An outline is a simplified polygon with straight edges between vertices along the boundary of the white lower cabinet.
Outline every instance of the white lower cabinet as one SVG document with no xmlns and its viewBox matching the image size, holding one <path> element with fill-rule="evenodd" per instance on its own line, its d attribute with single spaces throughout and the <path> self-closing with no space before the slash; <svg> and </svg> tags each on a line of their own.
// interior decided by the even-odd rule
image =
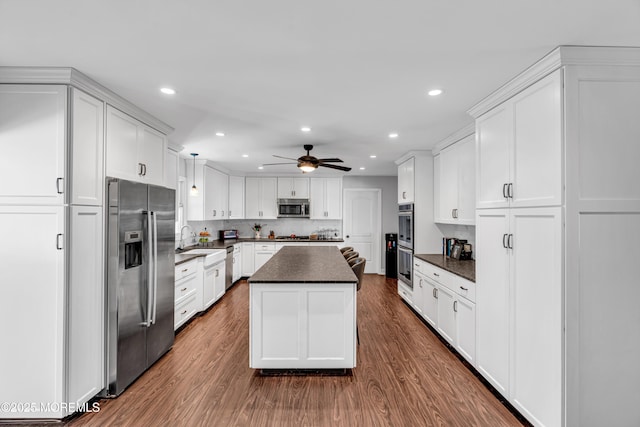
<svg viewBox="0 0 640 427">
<path fill-rule="evenodd" d="M 476 240 L 477 253 L 478 303 L 477 323 L 478 343 L 478 371 L 521 412 L 536 425 L 556 425 L 561 418 L 562 334 L 561 322 L 562 306 L 562 208 L 525 208 L 498 210 L 477 210 L 478 225 Z"/>
<path fill-rule="evenodd" d="M 175 294 L 174 329 L 177 329 L 192 317 L 196 312 L 200 311 L 202 304 L 201 294 L 203 281 L 202 276 L 202 260 L 195 259 L 182 264 L 175 266 Z"/>
<path fill-rule="evenodd" d="M 450 344 L 471 364 L 475 365 L 475 301 L 475 284 L 465 279 L 419 259 L 414 257 L 414 280 L 413 305 L 417 312 Z"/>
<path fill-rule="evenodd" d="M 242 253 L 242 259 L 241 263 L 242 265 L 241 272 L 243 277 L 248 277 L 252 275 L 255 271 L 254 264 L 254 242 L 243 242 L 241 251 Z"/>
<path fill-rule="evenodd" d="M 96 395 L 104 386 L 103 355 L 103 331 L 102 208 L 91 206 L 0 206 L 0 234 L 11 245 L 3 245 L 0 254 L 4 267 L 0 277 L 3 293 L 0 303 L 0 324 L 4 325 L 2 347 L 7 351 L 0 351 L 0 376 L 2 384 L 12 386 L 0 386 L 0 401 L 21 405 L 34 403 L 38 406 L 18 407 L 0 413 L 0 418 L 62 418 L 73 412 L 72 408 L 62 407 L 61 402 L 82 405 Z M 32 239 L 25 239 L 25 230 L 30 230 L 40 238 L 39 243 L 34 245 Z"/>
<path fill-rule="evenodd" d="M 276 243 L 260 243 L 256 242 L 254 245 L 254 272 L 264 265 L 276 252 Z"/>
<path fill-rule="evenodd" d="M 223 296 L 225 292 L 225 261 L 223 260 L 211 266 L 204 267 L 203 288 L 203 310 L 209 307 Z"/>
<path fill-rule="evenodd" d="M 232 246 L 234 247 L 233 256 L 233 260 L 232 282 L 234 283 L 238 280 L 243 276 L 242 271 L 242 256 L 243 258 L 242 249 L 242 244 L 236 244 Z"/>
</svg>

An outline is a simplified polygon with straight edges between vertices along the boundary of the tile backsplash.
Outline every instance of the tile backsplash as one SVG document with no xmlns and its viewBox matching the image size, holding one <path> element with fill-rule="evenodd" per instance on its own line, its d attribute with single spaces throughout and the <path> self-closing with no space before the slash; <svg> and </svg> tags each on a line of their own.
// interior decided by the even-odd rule
<svg viewBox="0 0 640 427">
<path fill-rule="evenodd" d="M 445 237 L 450 237 L 467 240 L 471 244 L 473 248 L 472 258 L 475 259 L 476 257 L 475 232 L 475 226 L 469 225 L 439 224 L 435 224 Z"/>
<path fill-rule="evenodd" d="M 238 230 L 240 237 L 250 238 L 255 236 L 251 228 L 254 224 L 259 223 L 263 226 L 261 235 L 266 238 L 272 229 L 276 236 L 287 236 L 291 234 L 302 235 L 309 235 L 313 233 L 328 232 L 332 237 L 342 238 L 342 220 L 315 220 L 295 218 L 283 218 L 285 219 L 261 220 L 234 220 L 212 221 L 189 221 L 188 223 L 196 235 L 206 227 L 213 239 L 217 239 L 219 230 L 234 229 Z M 184 237 L 187 238 L 187 230 L 185 230 Z M 184 242 L 189 245 L 189 240 Z M 177 240 L 176 246 L 180 243 Z"/>
</svg>

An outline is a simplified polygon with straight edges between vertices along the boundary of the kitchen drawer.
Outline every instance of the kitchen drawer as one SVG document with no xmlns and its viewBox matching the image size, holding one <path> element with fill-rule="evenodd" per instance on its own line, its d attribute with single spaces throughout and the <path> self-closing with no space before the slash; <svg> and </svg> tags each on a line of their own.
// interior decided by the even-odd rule
<svg viewBox="0 0 640 427">
<path fill-rule="evenodd" d="M 405 301 L 411 305 L 413 305 L 413 293 L 411 289 L 401 281 L 399 279 L 397 282 L 398 293 Z"/>
<path fill-rule="evenodd" d="M 458 283 L 459 276 L 457 276 L 452 273 L 446 271 L 429 263 L 423 262 L 421 268 L 422 268 L 421 272 L 427 277 L 432 279 L 438 283 L 446 287 L 452 291 L 458 292 L 459 288 Z"/>
<path fill-rule="evenodd" d="M 426 268 L 426 262 L 414 257 L 413 262 L 414 260 L 414 271 L 416 271 L 424 275 L 428 275 L 428 271 Z"/>
<path fill-rule="evenodd" d="M 192 276 L 192 278 L 182 280 L 178 283 L 176 283 L 175 290 L 175 298 L 174 303 L 177 305 L 181 304 L 184 300 L 188 299 L 191 295 L 195 295 L 198 289 L 197 282 L 197 276 Z"/>
<path fill-rule="evenodd" d="M 194 259 L 185 263 L 175 266 L 175 280 L 176 282 L 184 278 L 197 272 L 197 259 Z"/>
<path fill-rule="evenodd" d="M 256 242 L 254 243 L 254 247 L 255 251 L 275 251 L 276 249 L 276 244 L 272 242 L 273 243 L 262 243 Z"/>
<path fill-rule="evenodd" d="M 178 328 L 191 318 L 199 309 L 195 292 L 186 299 L 186 300 L 179 304 L 175 306 L 174 319 L 174 330 Z"/>
<path fill-rule="evenodd" d="M 457 276 L 457 282 L 456 284 L 458 288 L 454 290 L 460 295 L 470 301 L 475 303 L 476 285 L 475 283 L 467 280 Z"/>
<path fill-rule="evenodd" d="M 233 251 L 234 255 L 237 254 L 241 252 L 241 244 L 236 244 L 234 245 L 233 246 Z"/>
</svg>

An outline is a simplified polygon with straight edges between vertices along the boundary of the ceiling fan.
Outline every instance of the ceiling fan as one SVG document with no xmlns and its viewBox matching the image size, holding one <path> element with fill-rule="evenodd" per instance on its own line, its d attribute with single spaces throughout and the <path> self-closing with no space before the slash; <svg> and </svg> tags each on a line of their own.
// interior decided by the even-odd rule
<svg viewBox="0 0 640 427">
<path fill-rule="evenodd" d="M 332 164 L 333 163 L 342 163 L 343 161 L 338 158 L 331 158 L 319 159 L 309 154 L 309 152 L 313 149 L 313 145 L 306 144 L 303 147 L 308 153 L 296 159 L 275 155 L 273 155 L 274 157 L 296 161 L 298 163 L 285 162 L 287 163 L 278 163 L 262 164 L 266 166 L 288 164 L 297 164 L 297 167 L 304 173 L 313 172 L 318 166 L 341 170 L 347 172 L 351 170 L 351 168 Z"/>
</svg>

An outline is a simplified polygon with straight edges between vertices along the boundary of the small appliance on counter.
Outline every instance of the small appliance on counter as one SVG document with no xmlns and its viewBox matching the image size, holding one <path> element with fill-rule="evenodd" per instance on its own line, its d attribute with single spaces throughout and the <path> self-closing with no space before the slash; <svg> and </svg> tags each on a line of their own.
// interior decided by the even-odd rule
<svg viewBox="0 0 640 427">
<path fill-rule="evenodd" d="M 219 230 L 219 240 L 234 239 L 238 239 L 238 230 Z"/>
</svg>

